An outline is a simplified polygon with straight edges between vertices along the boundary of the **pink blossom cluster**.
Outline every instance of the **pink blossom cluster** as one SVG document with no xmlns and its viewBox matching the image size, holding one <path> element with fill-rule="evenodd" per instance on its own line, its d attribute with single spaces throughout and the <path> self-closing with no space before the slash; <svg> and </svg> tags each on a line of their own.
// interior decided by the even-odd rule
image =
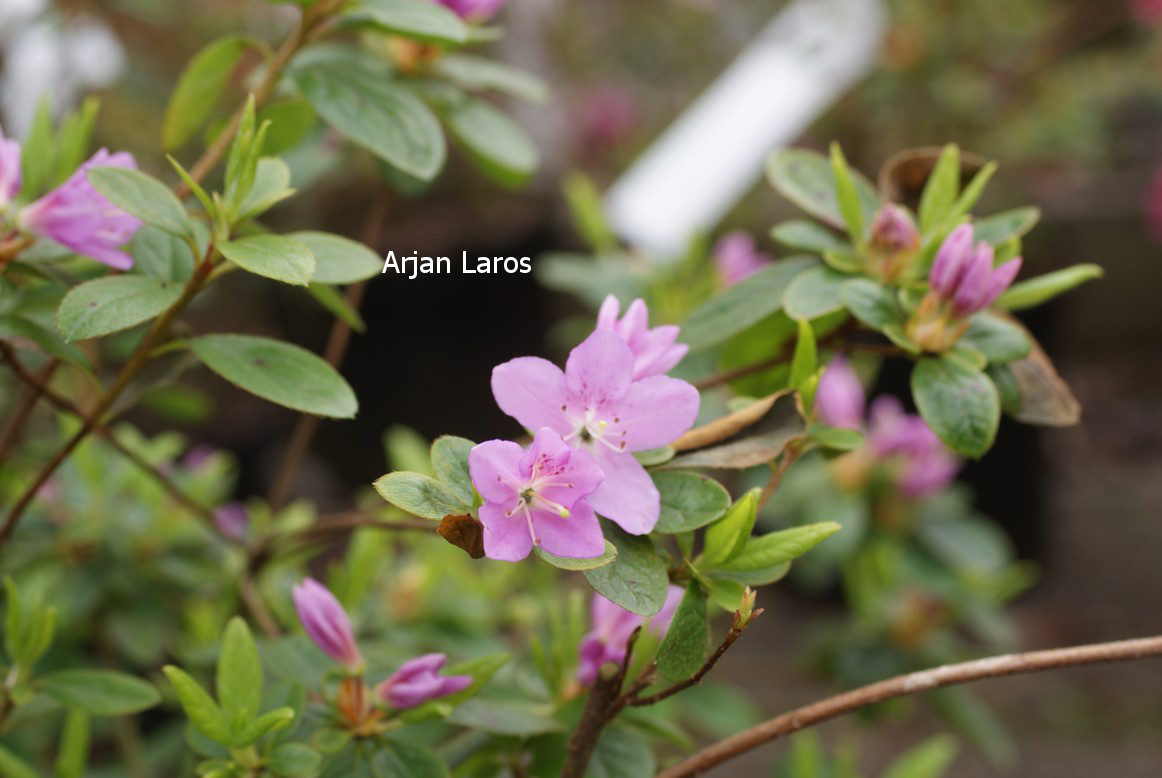
<svg viewBox="0 0 1162 778">
<path fill-rule="evenodd" d="M 521 357 L 497 366 L 492 373 L 492 391 L 500 408 L 534 434 L 532 446 L 525 450 L 512 441 L 494 440 L 478 444 L 469 455 L 469 469 L 474 485 L 484 501 L 479 510 L 486 557 L 513 562 L 525 558 L 535 546 L 561 557 L 590 558 L 602 555 L 605 541 L 596 514 L 606 517 L 631 534 L 649 534 L 658 520 L 661 499 L 651 477 L 632 454 L 668 445 L 691 427 L 699 411 L 699 392 L 687 382 L 666 375 L 685 355 L 687 346 L 677 343 L 677 326 L 649 327 L 646 303 L 636 299 L 620 317 L 620 303 L 611 295 L 601 307 L 595 331 L 570 353 L 564 370 L 539 357 Z"/>
</svg>

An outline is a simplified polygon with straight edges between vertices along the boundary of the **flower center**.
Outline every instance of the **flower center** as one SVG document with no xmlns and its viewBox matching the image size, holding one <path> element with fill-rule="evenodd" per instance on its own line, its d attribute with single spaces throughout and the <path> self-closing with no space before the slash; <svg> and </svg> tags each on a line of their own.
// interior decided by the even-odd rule
<svg viewBox="0 0 1162 778">
<path fill-rule="evenodd" d="M 593 408 L 587 408 L 583 417 L 569 416 L 571 422 L 574 426 L 574 430 L 562 439 L 567 442 L 575 439 L 584 444 L 595 443 L 601 444 L 614 451 L 623 451 L 626 446 L 625 437 L 626 431 L 612 428 L 609 421 L 598 418 L 598 411 Z M 611 423 L 616 426 L 620 424 L 620 419 L 614 416 Z"/>
</svg>

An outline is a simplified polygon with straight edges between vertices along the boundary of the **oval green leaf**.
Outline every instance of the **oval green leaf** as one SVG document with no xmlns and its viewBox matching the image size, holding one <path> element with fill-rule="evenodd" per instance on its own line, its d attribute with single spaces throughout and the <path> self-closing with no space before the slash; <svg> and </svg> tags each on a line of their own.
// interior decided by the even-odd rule
<svg viewBox="0 0 1162 778">
<path fill-rule="evenodd" d="M 87 172 L 88 179 L 95 189 L 116 206 L 149 224 L 180 237 L 191 234 L 192 228 L 188 215 L 181 203 L 169 188 L 156 179 L 138 170 L 107 166 L 90 168 Z"/>
<path fill-rule="evenodd" d="M 379 274 L 384 260 L 362 243 L 329 233 L 310 231 L 301 231 L 286 236 L 303 244 L 314 254 L 315 262 L 313 281 L 329 284 L 347 284 L 369 279 Z"/>
<path fill-rule="evenodd" d="M 62 703 L 82 710 L 95 716 L 118 716 L 132 714 L 155 706 L 161 702 L 160 694 L 153 685 L 141 679 L 119 672 L 104 670 L 72 669 L 48 674 L 37 679 L 36 684 L 41 691 Z"/>
<path fill-rule="evenodd" d="M 234 334 L 198 336 L 189 342 L 193 352 L 208 368 L 223 378 L 245 390 L 271 402 L 306 413 L 335 418 L 353 418 L 358 409 L 358 402 L 350 386 L 327 362 L 301 347 L 268 338 Z"/>
<path fill-rule="evenodd" d="M 57 328 L 63 338 L 69 342 L 102 336 L 128 328 L 152 319 L 175 304 L 183 292 L 183 284 L 151 277 L 132 275 L 122 275 L 101 278 L 83 283 L 75 287 L 63 298 L 56 315 Z"/>
<path fill-rule="evenodd" d="M 224 243 L 218 248 L 225 258 L 251 273 L 293 285 L 307 286 L 312 279 L 316 264 L 314 255 L 308 247 L 294 239 L 276 235 L 255 235 Z"/>
<path fill-rule="evenodd" d="M 913 369 L 911 380 L 912 393 L 920 414 L 941 440 L 952 450 L 966 456 L 976 458 L 984 454 L 991 446 L 995 438 L 1000 418 L 1000 397 L 995 385 L 983 373 L 971 369 L 954 359 L 922 358 Z"/>
<path fill-rule="evenodd" d="M 652 478 L 660 496 L 660 515 L 654 531 L 667 534 L 690 531 L 707 525 L 722 516 L 730 505 L 730 496 L 724 487 L 715 480 L 695 473 L 678 471 L 653 472 Z"/>
</svg>

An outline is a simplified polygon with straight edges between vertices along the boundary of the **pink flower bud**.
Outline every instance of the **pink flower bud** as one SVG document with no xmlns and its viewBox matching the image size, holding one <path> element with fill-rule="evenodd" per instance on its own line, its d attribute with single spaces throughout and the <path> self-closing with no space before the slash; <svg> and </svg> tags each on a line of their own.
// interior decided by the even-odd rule
<svg viewBox="0 0 1162 778">
<path fill-rule="evenodd" d="M 21 151 L 19 143 L 15 140 L 6 138 L 0 128 L 0 212 L 4 211 L 13 198 L 18 194 L 21 188 Z"/>
<path fill-rule="evenodd" d="M 968 262 L 973 254 L 973 230 L 971 225 L 963 224 L 951 232 L 945 239 L 937 253 L 929 274 L 930 287 L 938 295 L 945 298 L 951 298 L 961 277 L 964 273 Z"/>
<path fill-rule="evenodd" d="M 456 13 L 462 18 L 468 21 L 477 22 L 487 21 L 497 14 L 508 0 L 438 0 L 438 2 Z"/>
<path fill-rule="evenodd" d="M 359 671 L 364 663 L 355 640 L 351 625 L 344 608 L 329 590 L 312 578 L 307 578 L 293 588 L 293 598 L 300 621 L 311 640 L 330 657 L 350 670 Z"/>
<path fill-rule="evenodd" d="M 397 671 L 376 688 L 376 695 L 391 707 L 398 709 L 412 708 L 427 701 L 459 692 L 471 685 L 473 679 L 471 675 L 441 676 L 437 673 L 446 663 L 446 656 L 441 653 L 432 653 L 405 662 Z"/>
<path fill-rule="evenodd" d="M 919 244 L 919 234 L 906 210 L 893 203 L 888 203 L 877 212 L 872 222 L 871 241 L 872 245 L 884 252 L 896 253 L 914 250 Z"/>
<path fill-rule="evenodd" d="M 755 241 L 750 234 L 743 231 L 734 231 L 721 237 L 713 249 L 712 256 L 720 281 L 724 287 L 732 286 L 761 270 L 774 261 L 771 256 L 756 249 Z"/>
<path fill-rule="evenodd" d="M 133 259 L 119 248 L 128 242 L 142 225 L 140 220 L 114 206 L 90 184 L 86 172 L 93 167 L 117 167 L 136 169 L 135 159 L 125 151 L 112 154 L 101 148 L 91 159 L 80 166 L 64 183 L 24 209 L 20 216 L 20 224 L 24 230 L 50 238 L 80 254 L 85 255 L 116 269 L 125 270 L 132 267 Z"/>
<path fill-rule="evenodd" d="M 815 395 L 814 412 L 820 421 L 830 426 L 857 429 L 861 429 L 863 424 L 865 397 L 862 385 L 845 357 L 838 355 L 826 367 L 820 379 Z"/>
</svg>

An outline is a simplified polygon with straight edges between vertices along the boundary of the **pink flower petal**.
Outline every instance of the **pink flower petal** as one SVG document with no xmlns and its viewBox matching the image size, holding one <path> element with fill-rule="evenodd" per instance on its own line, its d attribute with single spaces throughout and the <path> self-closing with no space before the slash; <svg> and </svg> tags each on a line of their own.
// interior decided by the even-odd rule
<svg viewBox="0 0 1162 778">
<path fill-rule="evenodd" d="M 595 492 L 585 499 L 600 514 L 613 521 L 630 534 L 641 535 L 649 533 L 657 523 L 660 509 L 660 496 L 652 480 L 642 465 L 630 454 L 615 452 L 599 445 L 593 448 L 593 452 L 605 476 L 604 480 Z"/>
<path fill-rule="evenodd" d="M 527 557 L 532 550 L 533 542 L 529 529 L 523 514 L 508 517 L 504 515 L 506 509 L 504 505 L 493 503 L 485 503 L 479 507 L 479 517 L 484 526 L 483 538 L 486 556 L 491 559 L 506 561 L 519 561 Z"/>
<path fill-rule="evenodd" d="M 469 452 L 469 470 L 472 481 L 477 490 L 486 501 L 504 503 L 517 496 L 524 479 L 521 474 L 519 465 L 524 453 L 519 445 L 511 441 L 491 440 L 478 444 Z"/>
<path fill-rule="evenodd" d="M 606 437 L 617 445 L 624 441 L 626 451 L 641 451 L 668 445 L 690 429 L 696 419 L 700 403 L 700 396 L 696 388 L 684 381 L 666 376 L 656 375 L 633 383 L 621 401 L 608 410 L 614 420 Z"/>
<path fill-rule="evenodd" d="M 534 527 L 544 550 L 558 556 L 570 558 L 591 558 L 601 556 L 605 548 L 603 533 L 593 508 L 583 499 L 573 504 L 570 514 L 566 519 L 546 511 L 537 511 L 534 515 Z"/>
<path fill-rule="evenodd" d="M 623 399 L 632 379 L 633 354 L 622 338 L 615 333 L 607 330 L 596 330 L 583 342 L 572 350 L 567 360 L 565 372 L 565 388 L 571 399 L 575 399 L 583 405 L 593 407 L 606 407 Z M 560 404 L 557 404 L 558 425 L 561 419 Z M 545 423 L 541 426 L 557 426 Z"/>
<path fill-rule="evenodd" d="M 527 429 L 534 430 L 544 427 L 551 427 L 564 436 L 572 430 L 561 407 L 566 404 L 565 377 L 561 370 L 548 361 L 537 357 L 523 357 L 508 361 L 494 368 L 491 382 L 494 398 L 503 412 L 515 419 Z"/>
</svg>

